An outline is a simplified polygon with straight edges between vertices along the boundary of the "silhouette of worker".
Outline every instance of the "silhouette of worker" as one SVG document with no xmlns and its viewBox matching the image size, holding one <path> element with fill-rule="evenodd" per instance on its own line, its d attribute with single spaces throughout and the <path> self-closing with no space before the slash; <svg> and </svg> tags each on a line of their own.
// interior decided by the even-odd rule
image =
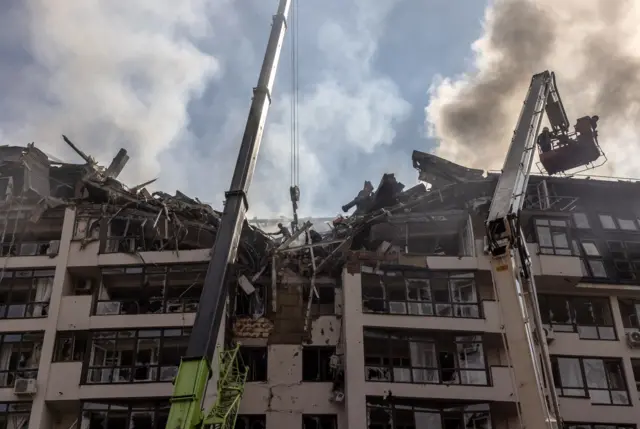
<svg viewBox="0 0 640 429">
<path fill-rule="evenodd" d="M 537 143 L 543 153 L 551 151 L 552 146 L 551 142 L 552 136 L 550 131 L 548 127 L 544 127 L 543 130 L 539 136 L 538 135 Z"/>
<path fill-rule="evenodd" d="M 291 237 L 291 233 L 290 232 L 282 223 L 277 223 L 278 231 L 271 233 L 267 235 L 276 236 L 280 235 L 282 236 L 282 240 L 285 240 Z"/>
</svg>

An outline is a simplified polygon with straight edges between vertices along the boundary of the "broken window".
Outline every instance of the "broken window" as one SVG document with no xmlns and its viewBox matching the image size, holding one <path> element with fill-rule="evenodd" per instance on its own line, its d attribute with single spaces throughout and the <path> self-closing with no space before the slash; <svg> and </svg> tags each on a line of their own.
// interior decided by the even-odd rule
<svg viewBox="0 0 640 429">
<path fill-rule="evenodd" d="M 0 428 L 5 429 L 27 429 L 29 422 L 31 407 L 31 403 L 27 402 L 13 402 L 9 403 L 5 402 L 0 402 Z"/>
<path fill-rule="evenodd" d="M 266 429 L 266 416 L 263 414 L 255 414 L 251 415 L 247 414 L 239 414 L 236 419 L 235 428 L 233 429 Z"/>
<path fill-rule="evenodd" d="M 35 379 L 37 376 L 43 340 L 43 332 L 30 332 L 28 333 L 16 333 L 0 335 L 0 387 L 12 387 L 15 383 L 17 379 Z"/>
<path fill-rule="evenodd" d="M 621 315 L 624 328 L 629 329 L 640 329 L 640 301 L 634 299 L 626 298 L 618 298 L 618 301 Z"/>
<path fill-rule="evenodd" d="M 321 415 L 303 415 L 303 422 L 302 429 L 338 429 L 337 416 L 334 414 L 323 414 Z"/>
<path fill-rule="evenodd" d="M 60 331 L 57 333 L 54 351 L 53 362 L 83 362 L 88 345 L 88 341 L 89 333 L 85 331 Z"/>
<path fill-rule="evenodd" d="M 311 294 L 313 295 L 311 298 L 311 316 L 331 315 L 335 314 L 335 299 L 336 289 L 334 285 L 326 285 L 324 284 L 320 285 L 316 284 L 315 287 L 315 293 L 311 293 L 311 289 L 309 285 L 305 285 L 303 288 L 303 304 L 306 309 L 309 302 L 309 298 Z"/>
<path fill-rule="evenodd" d="M 28 318 L 47 317 L 49 309 L 49 303 L 51 296 L 55 272 L 55 269 L 43 269 L 41 270 L 24 270 L 12 271 L 8 270 L 4 271 L 0 277 L 0 319 L 5 318 Z"/>
<path fill-rule="evenodd" d="M 242 287 L 238 287 L 235 299 L 235 315 L 242 317 L 259 317 L 263 315 L 265 310 L 265 305 L 266 293 L 267 287 L 263 284 L 258 283 L 252 284 L 253 290 L 249 295 Z"/>
<path fill-rule="evenodd" d="M 630 405 L 624 372 L 621 359 L 607 358 L 574 357 L 552 356 L 552 364 L 555 386 L 560 396 L 590 398 L 592 404 L 599 404 Z"/>
<path fill-rule="evenodd" d="M 57 255 L 59 251 L 60 240 L 64 215 L 64 211 L 53 209 L 46 212 L 36 219 L 32 218 L 35 214 L 32 208 L 14 210 L 7 212 L 0 213 L 0 228 L 3 232 L 0 246 L 1 256 L 48 256 L 53 257 Z"/>
<path fill-rule="evenodd" d="M 175 378 L 181 358 L 186 352 L 189 337 L 190 329 L 173 328 L 169 329 L 148 329 L 117 331 L 96 331 L 91 333 L 89 351 L 88 368 L 86 372 L 85 383 L 89 384 L 110 383 L 163 382 L 171 381 Z"/>
<path fill-rule="evenodd" d="M 489 404 L 451 405 L 423 400 L 408 401 L 400 399 L 394 399 L 390 401 L 379 398 L 367 398 L 367 429 L 420 429 L 424 428 L 433 429 L 457 429 L 461 428 L 480 429 L 492 429 L 490 409 Z"/>
<path fill-rule="evenodd" d="M 535 219 L 536 231 L 538 239 L 539 249 L 540 253 L 545 254 L 566 255 L 572 255 L 572 249 L 570 245 L 568 222 L 563 219 Z"/>
<path fill-rule="evenodd" d="M 423 278 L 417 275 L 413 276 L 409 273 L 395 272 L 389 272 L 384 275 L 362 273 L 363 312 L 378 312 L 390 314 L 399 314 L 470 318 L 481 318 L 480 305 L 477 295 L 475 281 L 473 273 L 453 273 L 439 272 L 421 273 Z"/>
<path fill-rule="evenodd" d="M 82 406 L 81 420 L 77 426 L 87 429 L 155 429 L 164 428 L 167 424 L 169 412 L 169 401 L 147 402 L 126 401 L 120 402 L 112 401 L 114 402 L 84 402 Z"/>
<path fill-rule="evenodd" d="M 396 331 L 392 332 L 375 329 L 364 329 L 365 376 L 368 381 L 377 381 L 415 383 L 478 385 L 488 385 L 488 373 L 481 336 L 456 336 L 446 333 L 435 333 L 427 335 L 413 335 L 409 332 Z"/>
<path fill-rule="evenodd" d="M 94 311 L 96 315 L 143 314 L 177 313 L 196 312 L 206 273 L 207 266 L 202 264 L 153 265 L 126 267 L 111 267 L 102 269 L 102 279 Z"/>
<path fill-rule="evenodd" d="M 247 382 L 267 381 L 268 347 L 244 347 L 240 347 L 240 355 L 242 364 L 247 368 Z"/>
<path fill-rule="evenodd" d="M 97 211 L 95 212 L 89 212 L 76 215 L 74 226 L 73 240 L 98 240 L 100 237 L 100 229 L 101 213 Z"/>
<path fill-rule="evenodd" d="M 144 218 L 137 218 L 132 216 L 126 217 L 117 216 L 110 219 L 108 225 L 107 239 L 105 249 L 105 253 L 131 253 L 145 250 L 144 235 L 144 227 L 148 219 Z"/>
<path fill-rule="evenodd" d="M 603 340 L 617 340 L 609 298 L 599 297 L 575 296 L 545 295 L 538 295 L 542 323 L 551 327 L 556 332 L 577 332 L 580 339 Z"/>
<path fill-rule="evenodd" d="M 331 367 L 331 359 L 336 353 L 336 347 L 303 347 L 302 362 L 303 381 L 322 382 L 334 381 L 334 373 Z"/>
</svg>

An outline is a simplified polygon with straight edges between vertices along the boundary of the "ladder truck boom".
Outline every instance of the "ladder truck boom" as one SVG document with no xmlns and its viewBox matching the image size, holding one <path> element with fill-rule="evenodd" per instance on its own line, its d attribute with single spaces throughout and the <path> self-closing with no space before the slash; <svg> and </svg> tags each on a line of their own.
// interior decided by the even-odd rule
<svg viewBox="0 0 640 429">
<path fill-rule="evenodd" d="M 545 111 L 554 130 L 566 131 L 569 124 L 556 87 L 553 73 L 546 71 L 533 76 L 492 200 L 486 225 L 488 245 L 491 256 L 491 268 L 494 286 L 503 320 L 510 320 L 503 324 L 503 334 L 506 338 L 512 374 L 515 384 L 521 426 L 531 429 L 556 428 L 560 417 L 554 388 L 547 347 L 540 320 L 530 259 L 519 223 L 519 215 L 523 206 L 536 146 L 536 141 Z M 551 402 L 550 407 L 545 394 L 545 378 L 548 382 Z"/>
<path fill-rule="evenodd" d="M 202 404 L 208 381 L 212 375 L 211 362 L 216 349 L 216 344 L 224 312 L 241 232 L 248 207 L 247 194 L 251 182 L 271 100 L 271 95 L 286 29 L 291 0 L 279 0 L 278 10 L 274 16 L 271 31 L 257 85 L 253 91 L 253 97 L 229 191 L 225 195 L 225 205 L 216 235 L 199 305 L 189 342 L 186 356 L 182 358 L 175 382 L 167 425 L 167 429 L 194 429 L 208 424 L 221 428 L 232 428 L 235 422 L 235 414 L 229 419 L 230 411 L 225 411 L 217 418 L 210 413 L 206 415 L 202 412 Z M 224 406 L 237 409 L 240 393 Z M 218 392 L 217 404 L 229 400 Z"/>
</svg>

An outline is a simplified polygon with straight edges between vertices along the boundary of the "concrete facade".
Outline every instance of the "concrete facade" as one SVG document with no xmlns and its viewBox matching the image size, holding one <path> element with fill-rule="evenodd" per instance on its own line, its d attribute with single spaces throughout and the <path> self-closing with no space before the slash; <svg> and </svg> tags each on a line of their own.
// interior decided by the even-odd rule
<svg viewBox="0 0 640 429">
<path fill-rule="evenodd" d="M 500 303 L 495 300 L 487 256 L 483 252 L 483 241 L 478 233 L 471 256 L 428 256 L 413 254 L 398 254 L 398 261 L 385 268 L 376 260 L 348 262 L 334 284 L 326 280 L 335 293 L 331 313 L 314 316 L 307 339 L 298 341 L 298 331 L 281 332 L 292 327 L 278 318 L 288 305 L 284 290 L 296 289 L 283 280 L 269 305 L 277 316 L 270 322 L 263 317 L 236 320 L 230 330 L 244 348 L 266 353 L 266 372 L 247 384 L 239 413 L 240 427 L 262 428 L 261 418 L 268 429 L 287 427 L 335 427 L 354 429 L 384 427 L 458 428 L 460 414 L 468 425 L 473 416 L 475 428 L 520 428 L 515 405 L 517 398 L 502 337 L 503 325 L 515 321 L 501 320 Z M 102 413 L 109 416 L 108 428 L 120 428 L 124 419 L 135 420 L 135 413 L 151 412 L 154 423 L 136 423 L 141 427 L 160 427 L 172 389 L 171 378 L 139 381 L 119 368 L 118 376 L 130 381 L 87 383 L 89 370 L 115 379 L 115 364 L 107 370 L 89 368 L 96 355 L 96 334 L 105 331 L 131 332 L 136 341 L 142 341 L 142 333 L 158 332 L 159 344 L 168 344 L 168 330 L 189 328 L 194 322 L 195 311 L 96 315 L 98 292 L 80 295 L 75 285 L 77 277 L 92 277 L 98 268 L 203 264 L 208 261 L 209 249 L 100 254 L 96 243 L 83 244 L 74 239 L 77 209 L 66 207 L 58 252 L 56 256 L 16 256 L 0 258 L 6 272 L 47 268 L 55 271 L 45 317 L 0 318 L 0 334 L 7 338 L 27 332 L 43 333 L 38 355 L 35 392 L 17 395 L 12 385 L 0 388 L 1 418 L 8 420 L 7 428 L 27 429 L 25 415 L 29 414 L 28 429 L 98 428 L 101 420 L 90 416 Z M 636 386 L 640 380 L 640 363 L 636 369 L 639 379 L 634 378 L 635 358 L 640 362 L 640 348 L 628 341 L 627 335 L 638 331 L 624 320 L 630 316 L 621 310 L 621 300 L 640 299 L 640 292 L 634 284 L 586 281 L 580 256 L 543 254 L 538 243 L 530 242 L 529 248 L 540 295 L 605 300 L 610 309 L 601 325 L 573 323 L 563 325 L 556 320 L 559 309 L 554 306 L 550 322 L 549 348 L 554 360 L 560 359 L 556 375 L 559 379 L 580 378 L 563 372 L 571 364 L 584 375 L 576 386 L 558 384 L 563 420 L 588 425 L 606 424 L 630 427 L 640 422 L 640 399 Z M 326 374 L 317 381 L 306 381 L 308 351 L 317 352 L 323 362 L 331 353 L 339 357 L 344 376 L 343 399 L 335 398 L 336 381 Z M 393 298 L 392 281 L 385 285 L 384 298 L 371 298 L 369 290 L 393 275 L 403 283 L 420 277 L 429 282 L 429 299 Z M 56 357 L 60 336 L 72 334 L 93 335 L 78 352 L 84 356 L 65 361 Z M 450 285 L 463 278 L 472 289 L 473 298 L 456 298 L 452 289 L 447 289 L 449 298 L 436 298 L 436 279 L 443 277 Z M 416 366 L 413 343 L 433 343 L 434 362 Z M 458 349 L 450 349 L 464 342 L 479 344 L 481 348 L 465 352 L 465 367 L 445 366 L 446 354 L 461 362 Z M 27 371 L 5 360 L 7 377 L 22 378 Z M 590 381 L 588 373 L 600 370 L 607 371 L 604 381 Z M 384 300 L 384 311 L 368 309 L 374 299 Z M 574 316 L 591 305 L 576 307 L 569 310 Z M 586 327 L 596 329 L 598 338 L 588 337 Z M 157 362 L 159 372 L 172 369 Z M 614 361 L 621 363 L 617 370 L 608 364 Z M 215 392 L 215 380 L 211 381 L 209 392 Z M 389 345 L 373 351 L 382 341 Z M 402 422 L 411 414 L 413 423 Z"/>
</svg>

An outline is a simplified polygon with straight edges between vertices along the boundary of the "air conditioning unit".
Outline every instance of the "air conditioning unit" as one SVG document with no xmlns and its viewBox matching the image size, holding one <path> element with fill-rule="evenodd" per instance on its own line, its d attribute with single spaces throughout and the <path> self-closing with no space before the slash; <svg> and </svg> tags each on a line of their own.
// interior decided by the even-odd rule
<svg viewBox="0 0 640 429">
<path fill-rule="evenodd" d="M 18 378 L 15 382 L 13 391 L 15 395 L 23 396 L 27 396 L 27 395 L 31 396 L 37 394 L 37 388 L 36 379 L 30 379 Z"/>
<path fill-rule="evenodd" d="M 330 399 L 334 402 L 339 403 L 343 403 L 345 399 L 345 393 L 339 390 L 334 390 L 332 393 L 331 397 Z"/>
<path fill-rule="evenodd" d="M 629 347 L 634 348 L 640 348 L 640 331 L 636 330 L 634 330 L 626 333 L 627 343 Z"/>
<path fill-rule="evenodd" d="M 545 337 L 547 341 L 548 345 L 549 344 L 555 340 L 555 333 L 552 328 L 543 328 L 544 330 Z"/>
<path fill-rule="evenodd" d="M 53 257 L 58 255 L 59 254 L 60 244 L 60 240 L 51 240 L 47 249 L 46 254 L 48 256 Z"/>
</svg>

